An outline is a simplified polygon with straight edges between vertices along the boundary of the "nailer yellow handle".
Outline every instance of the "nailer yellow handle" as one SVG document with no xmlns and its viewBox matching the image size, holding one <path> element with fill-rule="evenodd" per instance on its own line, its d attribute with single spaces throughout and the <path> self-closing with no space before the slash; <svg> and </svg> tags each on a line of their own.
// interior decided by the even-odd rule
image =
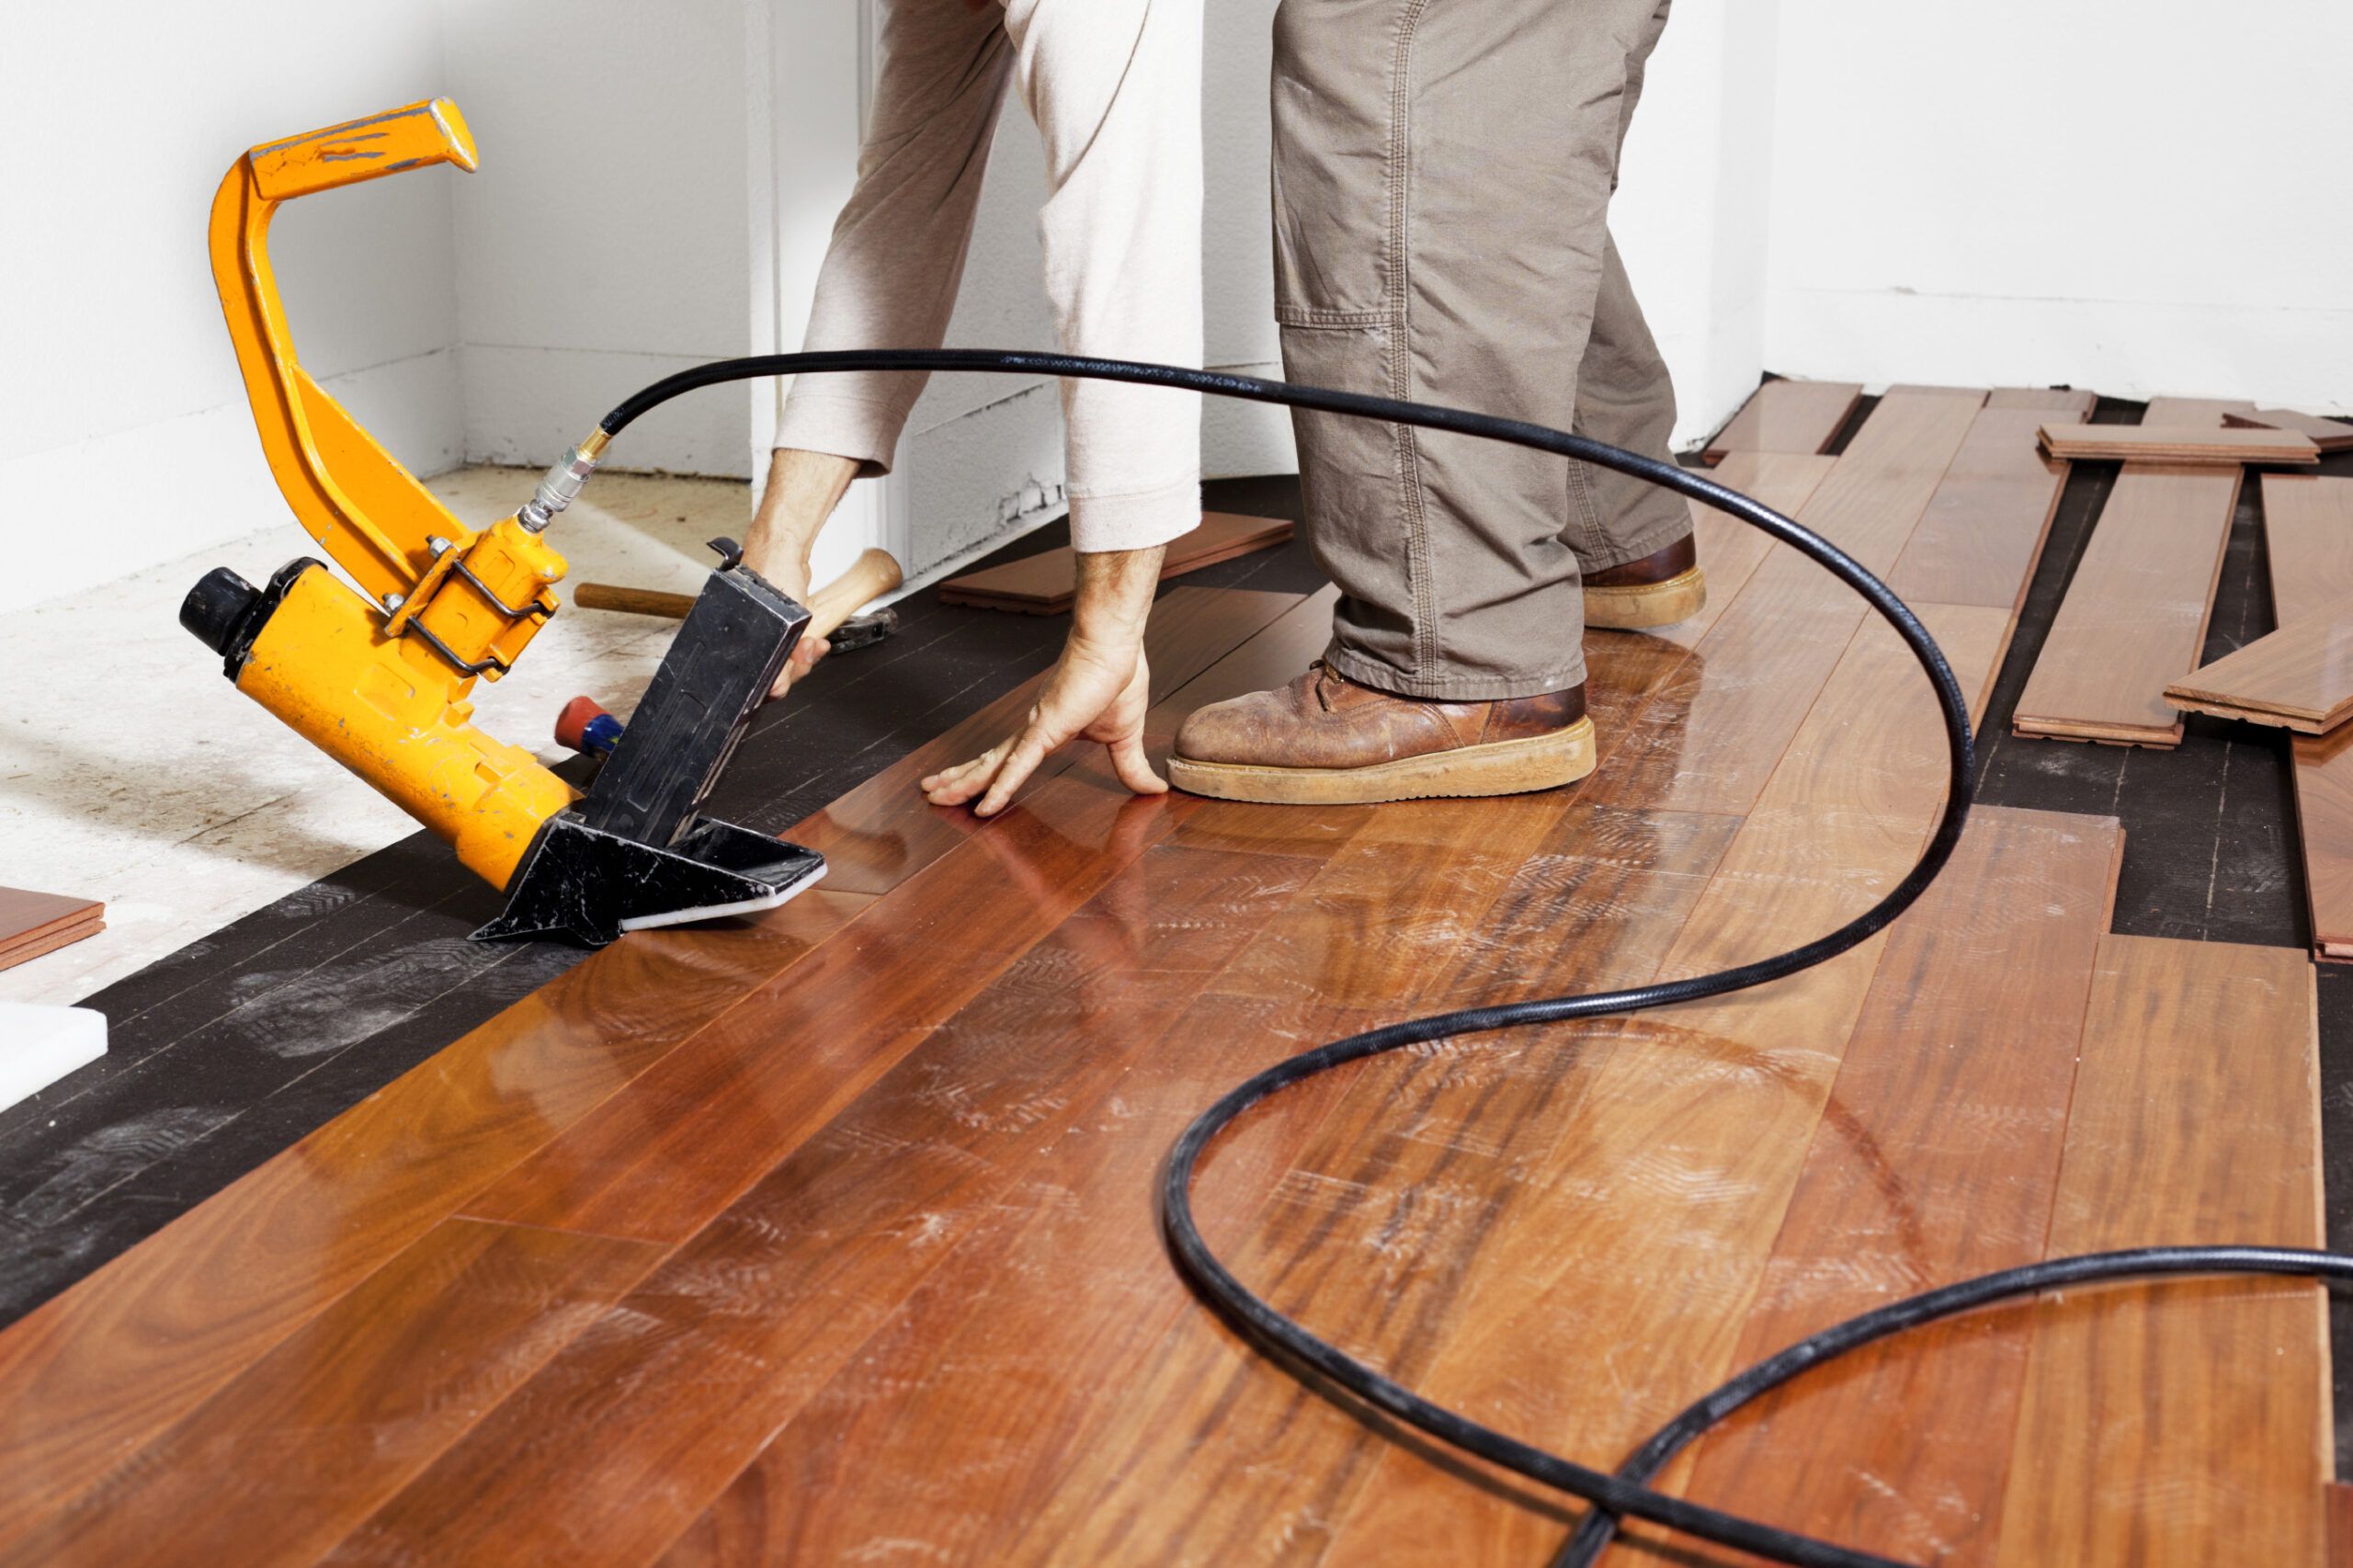
<svg viewBox="0 0 2353 1568">
<path fill-rule="evenodd" d="M 228 170 L 212 206 L 209 239 L 212 269 L 265 454 L 283 495 L 304 527 L 380 607 L 391 595 L 405 599 L 437 559 L 430 541 L 438 536 L 463 547 L 473 536 L 299 366 L 266 247 L 268 226 L 278 202 L 322 190 L 443 163 L 471 171 L 477 165 L 473 142 L 454 103 L 434 99 L 252 149 Z"/>
<path fill-rule="evenodd" d="M 275 202 L 435 164 L 449 163 L 471 173 L 479 166 L 474 143 L 457 106 L 447 99 L 432 99 L 252 149 L 248 156 L 256 190 L 265 200 Z"/>
</svg>

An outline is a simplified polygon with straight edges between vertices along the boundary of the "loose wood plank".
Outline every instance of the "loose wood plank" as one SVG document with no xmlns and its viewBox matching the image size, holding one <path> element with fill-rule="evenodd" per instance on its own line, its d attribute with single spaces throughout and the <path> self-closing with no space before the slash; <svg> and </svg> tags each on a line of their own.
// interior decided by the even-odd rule
<svg viewBox="0 0 2353 1568">
<path fill-rule="evenodd" d="M 2071 415 L 2079 420 L 2088 420 L 2097 404 L 2097 393 L 2071 389 L 1995 389 L 1987 397 L 1986 407 L 1990 409 L 2020 410 L 2032 409 Z"/>
<path fill-rule="evenodd" d="M 2040 406 L 1989 406 L 1975 420 L 1898 562 L 1889 585 L 1905 600 L 1979 605 L 2016 610 L 2031 581 L 2070 466 L 2038 450 L 2037 432 L 2047 413 Z"/>
<path fill-rule="evenodd" d="M 1860 384 L 1781 380 L 1764 382 L 1703 451 L 1703 460 L 1713 465 L 1733 451 L 1762 451 L 1820 454 L 1836 436 L 1862 397 Z"/>
<path fill-rule="evenodd" d="M 42 935 L 22 938 L 0 949 L 0 970 L 13 967 L 73 943 L 96 936 L 106 929 L 106 922 L 97 918 L 89 918 L 46 929 Z"/>
<path fill-rule="evenodd" d="M 1063 547 L 946 581 L 938 594 L 942 603 L 1040 615 L 1065 614 L 1074 603 L 1074 550 Z M 1295 528 L 1290 520 L 1206 512 L 1199 526 L 1168 544 L 1160 574 L 1163 581 L 1289 540 Z"/>
<path fill-rule="evenodd" d="M 2151 1568 L 2221 1562 L 2318 1564 L 2325 1551 L 2331 1443 L 2325 1297 L 2318 1285 L 2285 1280 L 2219 1279 L 2075 1290 L 2002 1315 L 2031 1325 L 2032 1348 L 2001 1514 L 1998 1565 L 2131 1562 Z M 2324 1245 L 2313 971 L 2301 951 L 2114 935 L 2103 940 L 2086 1028 L 2048 1250 L 2052 1256 L 2154 1244 Z"/>
<path fill-rule="evenodd" d="M 2122 468 L 2018 703 L 2014 722 L 2017 733 L 2168 748 L 2179 744 L 2182 721 L 2163 699 L 2164 686 L 2196 665 L 2240 484 L 2241 470 L 2134 463 Z"/>
<path fill-rule="evenodd" d="M 2252 403 L 2242 400 L 2177 397 L 2159 397 L 2149 400 L 2144 408 L 2141 424 L 2151 426 L 2185 426 L 2211 431 L 2221 426 L 2234 415 L 2252 412 Z"/>
<path fill-rule="evenodd" d="M 2302 619 L 2260 638 L 2166 686 L 2165 697 L 2175 707 L 2311 734 L 2324 734 L 2336 728 L 2353 709 L 2353 619 L 2333 616 Z"/>
<path fill-rule="evenodd" d="M 2109 923 L 2120 837 L 2111 820 L 2006 811 L 1986 821 L 1987 841 L 1963 880 L 1943 879 L 1897 930 L 1843 1059 L 1733 1359 L 1745 1365 L 1844 1318 L 1933 1286 L 2040 1258 L 2058 1180 L 2079 1033 L 2099 941 Z M 1985 1554 L 2008 1460 L 2007 1434 L 2026 1367 L 2026 1325 L 1970 1321 L 1919 1330 L 1842 1358 L 1834 1372 L 1798 1381 L 1737 1414 L 1697 1447 L 1688 1495 L 1904 1561 L 1964 1561 Z M 1730 1560 L 1684 1541 L 1701 1561 Z"/>
<path fill-rule="evenodd" d="M 1635 732 L 1619 751 L 1603 760 L 1587 789 L 1586 798 L 1631 808 L 1657 808 L 1739 814 L 1748 810 L 1866 611 L 1858 597 L 1821 568 L 1787 549 L 1776 549 L 1756 570 L 1734 601 L 1698 642 L 1693 655 L 1649 701 Z M 1887 394 L 1796 516 L 1881 574 L 1892 568 L 1977 415 L 1970 398 L 1926 392 Z"/>
<path fill-rule="evenodd" d="M 2337 615 L 2353 597 L 2353 480 L 2267 474 L 2262 493 L 2275 616 L 2282 627 Z M 2317 956 L 2335 961 L 2353 960 L 2353 733 L 2327 737 L 2296 737 L 2292 744 L 2294 782 L 2312 933 Z"/>
<path fill-rule="evenodd" d="M 2254 409 L 2245 414 L 2227 410 L 2222 416 L 2227 426 L 2271 428 L 2299 432 L 2311 438 L 2323 454 L 2353 449 L 2353 426 L 2339 420 L 2282 409 Z"/>
<path fill-rule="evenodd" d="M 101 902 L 71 896 L 0 887 L 0 967 L 5 967 L 11 950 L 50 942 L 66 933 L 102 920 L 105 906 Z"/>
<path fill-rule="evenodd" d="M 2039 431 L 2042 446 L 2052 456 L 2072 460 L 2137 460 L 2179 464 L 2318 463 L 2320 453 L 2310 438 L 2300 434 L 2254 427 L 2200 429 L 2192 426 L 2124 426 L 2045 423 Z"/>
<path fill-rule="evenodd" d="M 429 1461 L 658 1261 L 661 1248 L 632 1242 L 447 1220 L 22 1540 L 8 1561 L 103 1565 L 309 1562 Z"/>
</svg>

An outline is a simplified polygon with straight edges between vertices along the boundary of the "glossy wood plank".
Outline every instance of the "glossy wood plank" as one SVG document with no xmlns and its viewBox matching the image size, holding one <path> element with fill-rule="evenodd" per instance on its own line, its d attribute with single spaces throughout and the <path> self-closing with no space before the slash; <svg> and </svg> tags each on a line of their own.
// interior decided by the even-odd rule
<svg viewBox="0 0 2353 1568">
<path fill-rule="evenodd" d="M 2271 428 L 2294 431 L 2310 437 L 2322 454 L 2353 449 L 2353 424 L 2290 410 L 2254 408 L 2249 413 L 2224 412 L 2224 425 Z"/>
<path fill-rule="evenodd" d="M 1039 1149 L 1160 1040 L 1176 1010 L 1314 870 L 1314 855 L 1272 856 L 1258 846 L 1277 833 L 1328 855 L 1370 814 L 1357 808 L 1335 813 L 1340 831 L 1318 836 L 1276 822 L 1284 810 L 1164 797 L 1135 801 L 1082 762 L 971 838 L 955 854 L 995 873 L 996 892 L 1033 885 L 1020 858 L 998 858 L 999 827 L 1025 813 L 1049 824 L 1110 812 L 1110 835 L 1033 884 L 1050 897 L 1090 876 L 1101 890 L 1078 914 L 1029 949 L 804 1142 L 751 1184 L 638 1290 L 337 1551 L 350 1560 L 403 1562 L 482 1551 L 486 1541 L 551 1559 L 641 1561 L 676 1536 L 870 1333 L 889 1320 L 930 1268 L 994 1211 Z M 1193 696 L 1272 684 L 1297 671 L 1329 631 L 1313 600 L 1210 670 Z M 1255 846 L 1247 852 L 1167 844 L 1194 861 L 1170 871 L 1144 851 L 1174 830 L 1215 818 Z M 908 898 L 913 884 L 887 902 L 923 909 L 943 944 L 972 942 L 970 909 Z M 744 1039 L 756 1040 L 770 1010 L 810 1004 L 779 993 L 743 1010 Z M 741 1125 L 724 1103 L 697 1113 L 698 1126 Z"/>
<path fill-rule="evenodd" d="M 1491 1240 L 1526 1188 L 1512 1178 L 1531 1171 L 1590 1079 L 1581 1071 L 1592 1036 L 1608 1028 L 1483 1039 L 1388 1059 L 1358 1073 L 1263 1205 L 1222 1169 L 1204 1176 L 1200 1192 L 1212 1206 L 1240 1200 L 1232 1223 L 1212 1228 L 1233 1266 L 1281 1304 L 1361 1353 L 1408 1373 L 1437 1350 Z M 1188 1312 L 1135 1365 L 1140 1397 L 1104 1405 L 1074 1455 L 1077 1462 L 1005 1556 L 1018 1561 L 1222 1560 L 1307 1551 L 1381 1454 L 1385 1442 L 1238 1346 L 1219 1322 Z M 1493 900 L 1452 960 L 1392 966 L 1397 994 L 1379 1016 L 1436 1006 L 1486 982 L 1499 949 L 1518 954 L 1518 992 L 1556 992 L 1648 978 L 1683 922 L 1732 824 L 1727 820 L 1572 807 L 1504 894 Z M 1540 947 L 1529 927 L 1546 914 L 1557 920 Z M 1298 1108 L 1278 1107 L 1267 1118 L 1294 1123 Z M 1300 916 L 1317 924 L 1326 911 L 1309 902 Z"/>
<path fill-rule="evenodd" d="M 1986 606 L 2015 611 L 2030 582 L 2069 471 L 2069 463 L 2045 456 L 2037 447 L 2038 422 L 2050 415 L 2034 408 L 1989 407 L 1979 414 L 1888 581 L 1904 599 Z"/>
<path fill-rule="evenodd" d="M 2164 687 L 2196 665 L 2237 496 L 2241 470 L 2133 463 L 2123 467 L 2077 566 L 2015 710 L 2018 733 L 2167 747 L 2179 744 L 2180 718 L 2163 699 Z"/>
<path fill-rule="evenodd" d="M 1765 533 L 1715 508 L 1693 502 L 1694 539 L 1708 587 L 1708 601 L 1699 613 L 1685 621 L 1641 634 L 1688 648 L 1695 646 L 1732 604 L 1759 564 L 1779 547 Z M 1803 506 L 1837 460 L 1816 454 L 1735 451 L 1727 454 L 1707 477 L 1791 517 Z M 1588 631 L 1588 651 L 1596 644 L 1634 634 Z"/>
<path fill-rule="evenodd" d="M 1777 550 L 1759 565 L 1736 597 L 1694 648 L 1694 655 L 1650 701 L 1626 744 L 1601 763 L 1586 797 L 1621 806 L 1738 813 L 1749 809 L 1866 611 L 1859 599 L 1821 568 L 1786 550 Z M 1969 397 L 1927 392 L 1886 395 L 1797 516 L 1881 574 L 1893 566 L 1977 415 Z"/>
<path fill-rule="evenodd" d="M 91 1483 L 434 1227 L 472 1194 L 601 1102 L 753 987 L 801 959 L 865 908 L 869 900 L 816 890 L 754 921 L 691 932 L 647 931 L 597 953 L 0 1334 L 0 1545 Z"/>
<path fill-rule="evenodd" d="M 827 856 L 826 887 L 837 890 L 884 893 L 961 844 L 979 824 L 967 809 L 931 808 L 915 789 L 923 776 L 972 757 L 1016 732 L 1044 683 L 1043 675 L 1017 687 L 788 830 L 783 835 Z M 1299 604 L 1296 596 L 1180 587 L 1156 602 L 1147 626 L 1145 649 L 1156 699 L 1174 693 L 1236 646 Z M 1041 763 L 1031 790 L 1074 764 L 1083 748 L 1070 748 Z"/>
<path fill-rule="evenodd" d="M 0 887 L 0 956 L 15 946 L 43 940 L 67 929 L 103 917 L 104 903 L 80 897 Z"/>
<path fill-rule="evenodd" d="M 654 1265 L 662 1249 L 642 1244 L 455 1220 L 444 1222 L 289 1338 L 4 1555 L 6 1562 L 108 1564 L 307 1562 L 416 1472 Z"/>
<path fill-rule="evenodd" d="M 1535 1188 L 1459 1321 L 1462 1325 L 1419 1387 L 1446 1402 L 1596 1463 L 1614 1464 L 1635 1440 L 1723 1373 L 1847 1038 L 1860 1013 L 1886 938 L 1762 991 L 1645 1016 L 1614 1028 L 1587 1096 L 1565 1119 L 1555 1165 L 1520 1175 Z M 1927 686 L 1888 631 L 1849 653 L 1716 872 L 1660 972 L 1694 974 L 1761 957 L 1841 924 L 1882 894 L 1915 855 L 1940 797 L 1940 729 L 1923 700 Z M 1472 1490 L 1456 1465 L 1402 1449 L 1386 1456 L 1347 1521 L 1332 1558 L 1527 1563 L 1556 1546 L 1567 1526 L 1557 1498 L 1533 1504 L 1517 1485 Z M 1949 875 L 1966 880 L 1983 870 L 1983 838 L 1973 833 Z M 1952 635 L 1963 683 L 1976 682 L 1961 636 Z M 1999 630 L 1988 625 L 1975 638 L 1981 658 Z"/>
<path fill-rule="evenodd" d="M 1063 547 L 949 580 L 939 588 L 940 602 L 1040 615 L 1066 613 L 1074 602 L 1074 551 Z M 1168 543 L 1160 574 L 1163 581 L 1288 540 L 1295 530 L 1291 520 L 1205 512 L 1199 526 Z"/>
<path fill-rule="evenodd" d="M 1029 788 L 994 823 L 971 823 L 961 852 L 942 856 L 812 960 L 744 1002 L 475 1199 L 469 1210 L 483 1217 L 676 1242 L 690 1235 L 1072 914 L 1199 803 L 1183 795 L 1137 801 L 1116 784 L 1097 757 L 1070 756 L 1070 789 Z M 1190 707 L 1268 683 L 1320 653 L 1328 636 L 1328 597 L 1298 601 L 1289 613 L 1153 710 L 1146 724 L 1150 742 L 1160 746 Z"/>
<path fill-rule="evenodd" d="M 2317 1284 L 2219 1278 L 2074 1291 L 2002 1315 L 2031 1324 L 2032 1348 L 2000 1524 L 2000 1564 L 2132 1562 L 2149 1568 L 2222 1562 L 2315 1564 L 2326 1547 L 2326 1487 L 2333 1474 L 2325 1297 Z M 2134 937 L 2105 938 L 2088 1013 L 2049 1245 L 2053 1255 L 2163 1244 L 2241 1244 L 2313 1248 L 2324 1245 L 2313 979 L 2304 954 L 2292 950 Z"/>
<path fill-rule="evenodd" d="M 2281 626 L 2339 613 L 2353 597 L 2353 480 L 2266 474 L 2261 489 L 2275 616 Z M 2306 893 L 2316 954 L 2330 960 L 2353 960 L 2353 733 L 2328 737 L 2299 737 L 2293 742 L 2294 778 Z"/>
<path fill-rule="evenodd" d="M 2120 837 L 2111 822 L 2052 813 L 1985 812 L 1988 842 L 1970 875 L 1939 879 L 1918 915 L 1900 924 L 1846 1051 L 1733 1358 L 1744 1366 L 1846 1317 L 1926 1288 L 2041 1257 L 2058 1175 L 2079 1034 L 2098 942 L 2109 923 Z M 1910 1562 L 1983 1562 L 1989 1556 L 2029 1338 L 2021 1322 L 1935 1326 L 1850 1355 L 1820 1378 L 1802 1379 L 1737 1415 L 1698 1446 L 1688 1494 L 1753 1517 L 1800 1522 L 1809 1532 Z M 1703 1562 L 1722 1557 L 1683 1541 Z"/>
<path fill-rule="evenodd" d="M 2126 426 L 2045 423 L 2039 433 L 2043 449 L 2052 456 L 2073 460 L 2132 460 L 2183 464 L 2318 463 L 2318 449 L 2309 438 L 2298 433 L 2258 427 L 2203 427 L 2187 425 Z"/>
<path fill-rule="evenodd" d="M 2310 734 L 2324 734 L 2335 729 L 2353 709 L 2353 620 L 2333 617 L 2306 618 L 2262 637 L 2166 686 L 2165 698 L 2174 707 Z"/>
<path fill-rule="evenodd" d="M 1736 451 L 1765 451 L 1806 454 L 1820 453 L 1832 441 L 1861 399 L 1860 384 L 1782 380 L 1764 382 L 1707 447 L 1702 460 L 1711 464 Z"/>
</svg>

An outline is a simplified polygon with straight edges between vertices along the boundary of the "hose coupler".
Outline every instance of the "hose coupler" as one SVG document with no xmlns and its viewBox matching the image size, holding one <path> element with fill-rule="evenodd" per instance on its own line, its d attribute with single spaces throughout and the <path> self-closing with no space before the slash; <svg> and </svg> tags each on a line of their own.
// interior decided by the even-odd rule
<svg viewBox="0 0 2353 1568">
<path fill-rule="evenodd" d="M 596 470 L 610 437 L 600 427 L 580 444 L 572 448 L 543 476 L 530 500 L 517 510 L 517 520 L 529 532 L 540 533 L 572 503 Z"/>
</svg>

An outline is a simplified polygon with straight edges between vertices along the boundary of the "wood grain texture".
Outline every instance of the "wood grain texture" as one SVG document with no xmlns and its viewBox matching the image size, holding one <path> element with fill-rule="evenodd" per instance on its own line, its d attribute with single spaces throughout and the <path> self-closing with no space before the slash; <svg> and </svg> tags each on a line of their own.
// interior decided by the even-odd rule
<svg viewBox="0 0 2353 1568">
<path fill-rule="evenodd" d="M 1618 805 L 1739 814 L 1748 810 L 1866 611 L 1855 596 L 1824 570 L 1786 549 L 1777 549 L 1758 565 L 1734 601 L 1699 640 L 1688 659 L 1650 700 L 1623 746 L 1602 760 L 1587 788 L 1587 798 Z M 1977 415 L 1970 398 L 1947 394 L 1893 393 L 1884 397 L 1798 513 L 1798 518 L 1882 574 L 1892 568 Z"/>
<path fill-rule="evenodd" d="M 2075 1291 L 2001 1313 L 2004 1322 L 2031 1328 L 2032 1347 L 2000 1518 L 1999 1564 L 2134 1562 L 2151 1568 L 2220 1562 L 2318 1564 L 2326 1547 L 2326 1486 L 2332 1475 L 2325 1294 L 2315 1283 L 2218 1278 Z M 2052 1256 L 2157 1244 L 2324 1246 L 2313 975 L 2301 951 L 2112 935 L 2100 946 L 2048 1247 Z"/>
<path fill-rule="evenodd" d="M 865 908 L 869 900 L 819 890 L 733 928 L 638 933 L 580 965 L 0 1333 L 0 1546 L 94 1482 L 418 1239 L 502 1171 L 512 1167 L 760 983 L 797 961 Z"/>
<path fill-rule="evenodd" d="M 2261 490 L 2275 617 L 2282 627 L 2337 615 L 2353 597 L 2353 480 L 2266 474 Z M 2353 733 L 2328 737 L 2297 737 L 2292 744 L 2294 786 L 2312 933 L 2317 956 L 2334 961 L 2353 960 Z"/>
<path fill-rule="evenodd" d="M 2039 561 L 2070 466 L 2038 450 L 2037 431 L 2047 414 L 2036 408 L 1989 406 L 1978 415 L 1889 578 L 1891 587 L 1907 601 L 1980 605 L 2012 610 L 2020 605 Z"/>
<path fill-rule="evenodd" d="M 2121 836 L 2111 821 L 2047 813 L 1986 812 L 1986 840 L 1969 875 L 1945 879 L 1898 925 L 1838 1071 L 1733 1357 L 1744 1366 L 1847 1317 L 1926 1289 L 2042 1256 L 2075 1073 L 2075 1051 L 2098 943 L 2108 925 Z M 1801 1379 L 1735 1415 L 1696 1448 L 1688 1494 L 1757 1517 L 1802 1519 L 1837 1541 L 1915 1562 L 1985 1560 L 2009 1453 L 2006 1438 L 2026 1364 L 2027 1334 L 1971 1321 L 1930 1327 L 1851 1354 L 1818 1378 Z"/>
<path fill-rule="evenodd" d="M 2239 488 L 2240 470 L 2134 463 L 2122 468 L 2018 700 L 2014 720 L 2018 733 L 2166 747 L 2179 744 L 2180 716 L 2164 702 L 2164 687 L 2196 665 Z"/>
<path fill-rule="evenodd" d="M 1689 619 L 1640 634 L 1687 648 L 1694 647 L 1735 600 L 1758 565 L 1778 548 L 1768 535 L 1720 510 L 1692 502 L 1695 546 L 1708 585 L 1708 603 Z M 1801 510 L 1837 460 L 1817 454 L 1736 451 L 1726 454 L 1707 477 L 1791 517 Z M 1631 634 L 1587 631 L 1588 646 L 1620 641 Z"/>
<path fill-rule="evenodd" d="M 438 1453 L 657 1262 L 661 1248 L 631 1242 L 452 1220 L 441 1223 L 7 1551 L 0 1559 L 12 1563 L 146 1564 L 310 1562 Z"/>
<path fill-rule="evenodd" d="M 2045 423 L 2039 431 L 2043 449 L 2052 456 L 2070 460 L 2135 460 L 2184 464 L 2318 463 L 2318 449 L 2302 434 L 2255 427 L 2216 427 L 2210 429 L 2186 425 L 2124 426 Z"/>
<path fill-rule="evenodd" d="M 1065 614 L 1074 603 L 1074 550 L 1064 546 L 946 581 L 939 587 L 941 603 L 1040 615 Z M 1160 575 L 1163 581 L 1288 540 L 1294 533 L 1294 524 L 1288 519 L 1249 517 L 1206 512 L 1199 526 L 1168 543 Z"/>
<path fill-rule="evenodd" d="M 2165 687 L 2165 699 L 2175 707 L 2311 734 L 2324 734 L 2336 728 L 2353 709 L 2353 619 L 2328 616 L 2301 619 L 2248 643 Z"/>
<path fill-rule="evenodd" d="M 1822 453 L 1837 434 L 1861 399 L 1860 384 L 1782 380 L 1764 382 L 1704 450 L 1703 460 L 1712 464 L 1737 450 L 1809 454 Z"/>
</svg>

